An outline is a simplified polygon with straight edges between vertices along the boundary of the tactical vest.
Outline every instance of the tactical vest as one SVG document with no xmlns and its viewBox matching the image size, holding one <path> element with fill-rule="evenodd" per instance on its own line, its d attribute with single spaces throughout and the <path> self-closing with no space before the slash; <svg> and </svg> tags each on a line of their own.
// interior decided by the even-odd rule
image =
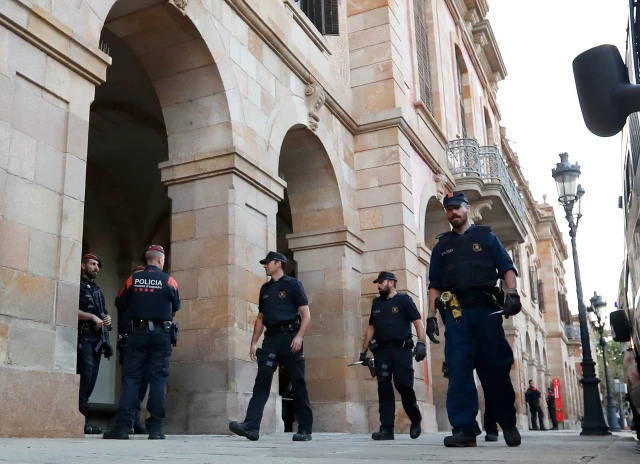
<svg viewBox="0 0 640 464">
<path fill-rule="evenodd" d="M 411 339 L 411 321 L 407 318 L 404 309 L 404 305 L 407 304 L 406 298 L 410 298 L 405 294 L 397 293 L 395 297 L 389 300 L 377 297 L 373 300 L 372 308 L 374 332 L 374 338 L 379 342 L 403 341 Z"/>
<path fill-rule="evenodd" d="M 491 227 L 475 225 L 468 233 L 460 235 L 452 231 L 442 235 L 439 240 L 442 265 L 442 291 L 462 292 L 470 290 L 491 288 L 495 286 L 498 279 L 498 274 L 489 249 L 489 242 L 491 231 Z"/>
<path fill-rule="evenodd" d="M 81 311 L 93 314 L 98 317 L 103 318 L 106 313 L 106 306 L 104 296 L 100 288 L 96 284 L 81 278 L 79 301 L 79 307 Z"/>
<path fill-rule="evenodd" d="M 263 316 L 263 324 L 266 326 L 283 324 L 295 321 L 299 314 L 299 310 L 294 297 L 294 291 L 298 291 L 298 282 L 293 278 L 284 275 L 279 281 L 275 282 L 270 281 L 262 286 L 260 293 L 260 298 L 266 298 Z"/>
</svg>

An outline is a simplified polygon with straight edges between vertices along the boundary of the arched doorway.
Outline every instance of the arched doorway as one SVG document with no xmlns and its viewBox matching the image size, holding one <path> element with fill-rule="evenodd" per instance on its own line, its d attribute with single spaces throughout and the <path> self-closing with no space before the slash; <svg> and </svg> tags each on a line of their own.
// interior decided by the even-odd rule
<svg viewBox="0 0 640 464">
<path fill-rule="evenodd" d="M 109 53 L 112 63 L 107 72 L 106 82 L 97 88 L 90 111 L 83 249 L 100 254 L 105 262 L 98 281 L 105 294 L 109 309 L 114 317 L 112 337 L 115 343 L 117 320 L 113 303 L 116 293 L 133 267 L 142 263 L 142 246 L 151 243 L 162 245 L 167 253 L 165 271 L 171 271 L 182 286 L 183 309 L 176 315 L 182 326 L 182 339 L 195 335 L 191 327 L 206 326 L 214 307 L 208 305 L 193 319 L 190 313 L 190 298 L 197 297 L 188 279 L 189 270 L 200 265 L 193 255 L 185 255 L 181 241 L 195 236 L 207 237 L 216 231 L 212 223 L 205 223 L 190 236 L 176 224 L 175 211 L 195 208 L 182 199 L 172 204 L 167 187 L 163 181 L 159 164 L 181 162 L 202 151 L 213 150 L 228 140 L 230 114 L 220 74 L 207 44 L 194 23 L 173 4 L 162 1 L 136 1 L 118 0 L 107 15 L 101 35 L 101 48 Z M 100 414 L 104 421 L 114 414 L 119 395 L 120 372 L 114 357 L 101 365 L 98 383 L 90 400 L 92 413 Z M 172 371 L 216 368 L 209 363 L 181 365 L 181 352 L 188 348 L 184 343 L 173 351 Z M 185 419 L 174 412 L 182 406 L 168 399 L 168 417 L 179 422 L 172 431 L 183 432 L 188 428 Z M 175 375 L 170 378 L 169 392 L 184 393 Z M 180 259 L 175 261 L 176 247 Z M 168 430 L 174 425 L 168 420 Z M 208 387 L 193 385 L 195 389 Z"/>
<path fill-rule="evenodd" d="M 285 135 L 280 151 L 278 174 L 287 182 L 283 200 L 279 201 L 277 217 L 277 246 L 290 260 L 285 272 L 295 275 L 303 284 L 309 300 L 312 322 L 306 332 L 304 346 L 307 365 L 307 383 L 314 412 L 314 428 L 319 431 L 332 431 L 339 430 L 364 431 L 366 426 L 366 412 L 364 388 L 356 370 L 346 367 L 356 353 L 356 344 L 361 343 L 360 288 L 360 249 L 353 245 L 355 240 L 350 234 L 345 216 L 345 209 L 335 167 L 320 138 L 304 126 L 294 124 Z M 281 393 L 286 385 L 281 385 Z"/>
</svg>

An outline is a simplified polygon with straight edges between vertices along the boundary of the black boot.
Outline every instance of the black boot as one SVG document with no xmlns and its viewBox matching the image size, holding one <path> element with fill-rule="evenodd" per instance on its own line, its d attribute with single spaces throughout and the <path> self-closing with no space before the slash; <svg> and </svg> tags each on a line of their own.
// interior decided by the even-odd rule
<svg viewBox="0 0 640 464">
<path fill-rule="evenodd" d="M 135 422 L 133 426 L 134 433 L 137 434 L 143 435 L 144 434 L 148 434 L 148 432 L 145 425 L 139 422 Z"/>
<path fill-rule="evenodd" d="M 503 434 L 505 441 L 507 445 L 513 447 L 521 445 L 521 437 L 519 432 L 516 427 L 509 428 L 503 429 Z"/>
<path fill-rule="evenodd" d="M 309 432 L 303 429 L 299 429 L 297 433 L 293 435 L 292 440 L 295 441 L 311 441 L 312 439 L 311 432 Z"/>
<path fill-rule="evenodd" d="M 84 434 L 98 434 L 102 433 L 102 429 L 100 427 L 96 427 L 89 424 L 85 424 L 84 429 Z"/>
<path fill-rule="evenodd" d="M 245 423 L 241 423 L 234 421 L 229 424 L 229 428 L 234 434 L 245 437 L 252 441 L 257 441 L 259 438 L 259 431 L 252 429 Z"/>
<path fill-rule="evenodd" d="M 103 439 L 110 439 L 125 440 L 129 439 L 129 434 L 124 430 L 116 428 L 112 429 L 114 430 L 105 431 L 103 435 Z"/>
<path fill-rule="evenodd" d="M 410 431 L 410 438 L 413 439 L 417 439 L 421 434 L 421 422 L 416 422 L 411 424 Z"/>
<path fill-rule="evenodd" d="M 445 437 L 444 442 L 445 447 L 477 447 L 476 437 L 473 435 L 465 434 L 460 432 L 456 432 L 451 436 Z"/>
<path fill-rule="evenodd" d="M 497 431 L 492 430 L 488 431 L 490 430 L 486 431 L 485 440 L 485 441 L 490 442 L 497 442 L 499 436 Z"/>
<path fill-rule="evenodd" d="M 163 440 L 165 439 L 165 435 L 161 432 L 153 432 L 149 434 L 148 439 L 151 440 Z"/>
<path fill-rule="evenodd" d="M 380 432 L 374 432 L 372 435 L 372 439 L 375 440 L 394 440 L 394 433 L 393 429 L 390 429 L 381 427 L 379 431 Z"/>
</svg>

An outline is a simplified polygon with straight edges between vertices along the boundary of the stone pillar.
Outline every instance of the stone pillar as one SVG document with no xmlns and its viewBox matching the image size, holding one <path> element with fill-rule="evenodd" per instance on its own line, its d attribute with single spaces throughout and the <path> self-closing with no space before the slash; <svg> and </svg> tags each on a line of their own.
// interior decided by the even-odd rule
<svg viewBox="0 0 640 464">
<path fill-rule="evenodd" d="M 79 378 L 76 373 L 77 324 L 85 178 L 90 104 L 94 94 L 94 86 L 104 81 L 109 57 L 97 49 L 80 42 L 72 31 L 51 15 L 31 2 L 10 1 L 0 4 L 0 302 L 0 431 L 0 436 L 77 437 L 83 435 L 83 418 L 78 411 Z"/>
<path fill-rule="evenodd" d="M 368 430 L 365 388 L 365 379 L 370 376 L 368 369 L 358 366 L 350 367 L 346 365 L 357 360 L 362 341 L 362 335 L 359 310 L 361 265 L 360 257 L 364 243 L 358 235 L 345 227 L 332 230 L 287 234 L 288 243 L 298 265 L 298 278 L 304 286 L 308 297 L 311 314 L 311 322 L 305 335 L 304 346 L 306 361 L 307 383 L 314 414 L 314 432 L 364 432 Z"/>
<path fill-rule="evenodd" d="M 267 281 L 263 267 L 259 263 L 269 249 L 275 249 L 277 203 L 283 198 L 285 182 L 259 168 L 244 154 L 232 150 L 205 155 L 198 159 L 169 161 L 161 164 L 163 181 L 168 185 L 168 193 L 172 200 L 172 225 L 171 229 L 172 273 L 180 287 L 182 308 L 175 317 L 181 325 L 180 340 L 172 355 L 168 390 L 166 430 L 171 433 L 204 434 L 228 432 L 228 421 L 244 420 L 258 366 L 249 359 L 250 342 L 255 320 L 260 286 Z M 276 432 L 276 387 L 266 407 L 261 432 Z"/>
</svg>

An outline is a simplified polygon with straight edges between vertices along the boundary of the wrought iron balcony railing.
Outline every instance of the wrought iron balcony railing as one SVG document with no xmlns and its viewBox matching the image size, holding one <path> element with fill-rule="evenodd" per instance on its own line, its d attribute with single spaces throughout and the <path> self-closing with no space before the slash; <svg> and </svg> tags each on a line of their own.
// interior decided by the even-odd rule
<svg viewBox="0 0 640 464">
<path fill-rule="evenodd" d="M 449 142 L 446 147 L 448 166 L 453 175 L 457 177 L 479 177 L 486 183 L 498 183 L 504 188 L 506 196 L 511 202 L 521 220 L 525 223 L 525 208 L 519 192 L 497 147 L 481 146 L 473 139 L 458 139 Z"/>
</svg>

